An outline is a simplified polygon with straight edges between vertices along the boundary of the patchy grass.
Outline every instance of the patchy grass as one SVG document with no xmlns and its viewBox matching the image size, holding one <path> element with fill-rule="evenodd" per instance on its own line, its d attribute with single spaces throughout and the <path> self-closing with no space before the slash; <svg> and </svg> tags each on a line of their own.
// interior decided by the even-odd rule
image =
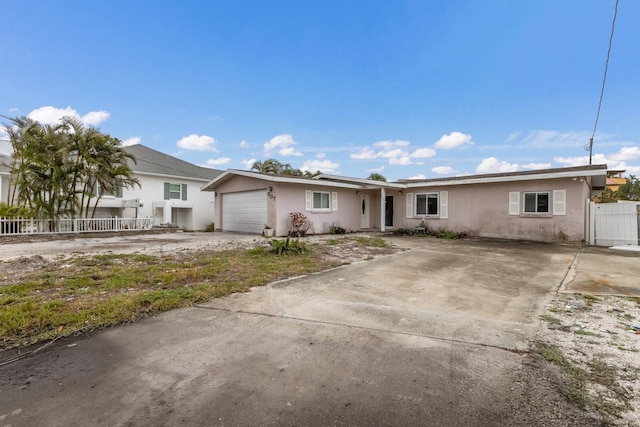
<svg viewBox="0 0 640 427">
<path fill-rule="evenodd" d="M 562 324 L 561 320 L 553 316 L 544 314 L 546 315 L 540 315 L 540 319 L 550 324 L 560 325 Z"/>
<path fill-rule="evenodd" d="M 261 247 L 248 250 L 206 251 L 182 252 L 170 255 L 111 254 L 62 260 L 63 266 L 53 265 L 23 276 L 18 282 L 0 287 L 0 349 L 26 345 L 57 337 L 133 321 L 159 312 L 192 305 L 235 292 L 244 292 L 251 288 L 289 277 L 312 273 L 344 264 L 344 260 L 330 259 L 321 245 L 308 245 L 309 250 L 293 255 L 277 256 Z M 358 244 L 376 247 L 387 244 L 380 238 L 358 238 Z M 344 244 L 338 240 L 333 247 Z"/>
<path fill-rule="evenodd" d="M 386 241 L 379 237 L 358 237 L 355 239 L 359 246 L 378 247 L 386 247 L 389 245 Z"/>
<path fill-rule="evenodd" d="M 618 381 L 617 369 L 598 358 L 592 359 L 588 364 L 588 370 L 582 369 L 565 356 L 559 348 L 553 345 L 540 344 L 537 351 L 548 361 L 562 367 L 566 383 L 561 389 L 562 394 L 570 401 L 584 409 L 594 408 L 600 415 L 605 424 L 613 423 L 613 419 L 620 418 L 622 412 L 630 409 L 628 398 Z M 595 383 L 603 386 L 604 393 L 597 392 L 593 395 L 587 391 L 587 383 Z"/>
</svg>

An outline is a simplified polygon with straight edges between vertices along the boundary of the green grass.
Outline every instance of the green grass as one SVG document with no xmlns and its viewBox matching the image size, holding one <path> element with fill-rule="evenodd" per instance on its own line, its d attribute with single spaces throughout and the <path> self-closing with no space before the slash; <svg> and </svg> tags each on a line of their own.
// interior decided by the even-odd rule
<svg viewBox="0 0 640 427">
<path fill-rule="evenodd" d="M 355 239 L 358 244 L 362 246 L 377 247 L 387 247 L 388 245 L 386 241 L 379 237 L 358 237 Z"/>
<path fill-rule="evenodd" d="M 339 260 L 327 261 L 320 245 L 309 245 L 309 250 L 301 254 L 277 256 L 260 247 L 248 250 L 183 252 L 172 255 L 155 256 L 134 254 L 128 255 L 103 255 L 62 260 L 68 267 L 53 266 L 25 277 L 18 283 L 0 287 L 0 349 L 26 345 L 56 337 L 133 321 L 152 314 L 180 307 L 184 307 L 286 278 L 315 272 L 341 265 Z M 374 238 L 360 244 L 377 247 L 380 243 Z"/>
</svg>

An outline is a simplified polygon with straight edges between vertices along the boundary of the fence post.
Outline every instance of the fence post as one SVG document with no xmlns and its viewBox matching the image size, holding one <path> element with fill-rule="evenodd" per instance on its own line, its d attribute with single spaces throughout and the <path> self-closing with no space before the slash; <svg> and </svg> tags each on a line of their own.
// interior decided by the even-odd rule
<svg viewBox="0 0 640 427">
<path fill-rule="evenodd" d="M 116 215 L 115 220 L 115 231 L 119 231 L 119 219 Z"/>
</svg>

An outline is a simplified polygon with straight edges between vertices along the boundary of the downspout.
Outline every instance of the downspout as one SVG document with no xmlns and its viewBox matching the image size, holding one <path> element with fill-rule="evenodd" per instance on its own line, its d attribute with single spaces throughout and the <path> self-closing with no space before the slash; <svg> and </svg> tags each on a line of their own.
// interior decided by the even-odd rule
<svg viewBox="0 0 640 427">
<path fill-rule="evenodd" d="M 385 225 L 386 221 L 385 217 L 386 197 L 386 191 L 385 187 L 381 187 L 381 193 L 380 214 L 380 230 L 381 232 L 385 232 Z"/>
</svg>

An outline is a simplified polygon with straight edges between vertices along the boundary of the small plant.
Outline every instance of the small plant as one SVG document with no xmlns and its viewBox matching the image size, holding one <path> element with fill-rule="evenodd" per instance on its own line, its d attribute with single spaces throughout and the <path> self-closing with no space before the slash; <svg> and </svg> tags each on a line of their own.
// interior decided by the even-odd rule
<svg viewBox="0 0 640 427">
<path fill-rule="evenodd" d="M 270 225 L 266 224 L 264 224 L 264 229 L 271 229 L 272 227 Z"/>
<path fill-rule="evenodd" d="M 293 240 L 287 237 L 286 239 L 273 239 L 269 242 L 272 248 L 271 252 L 278 255 L 293 254 L 299 254 L 304 253 L 307 249 L 305 244 L 297 239 Z"/>
<path fill-rule="evenodd" d="M 215 230 L 215 223 L 211 222 L 213 223 L 208 224 L 205 229 L 205 232 L 214 232 Z"/>
<path fill-rule="evenodd" d="M 289 228 L 289 236 L 296 237 L 302 237 L 306 235 L 308 231 L 311 227 L 311 223 L 307 217 L 303 214 L 299 212 L 291 212 L 287 224 Z"/>
<path fill-rule="evenodd" d="M 341 226 L 337 223 L 334 223 L 329 226 L 329 234 L 333 234 L 331 235 L 338 234 L 345 234 L 347 231 L 347 229 Z"/>
</svg>

